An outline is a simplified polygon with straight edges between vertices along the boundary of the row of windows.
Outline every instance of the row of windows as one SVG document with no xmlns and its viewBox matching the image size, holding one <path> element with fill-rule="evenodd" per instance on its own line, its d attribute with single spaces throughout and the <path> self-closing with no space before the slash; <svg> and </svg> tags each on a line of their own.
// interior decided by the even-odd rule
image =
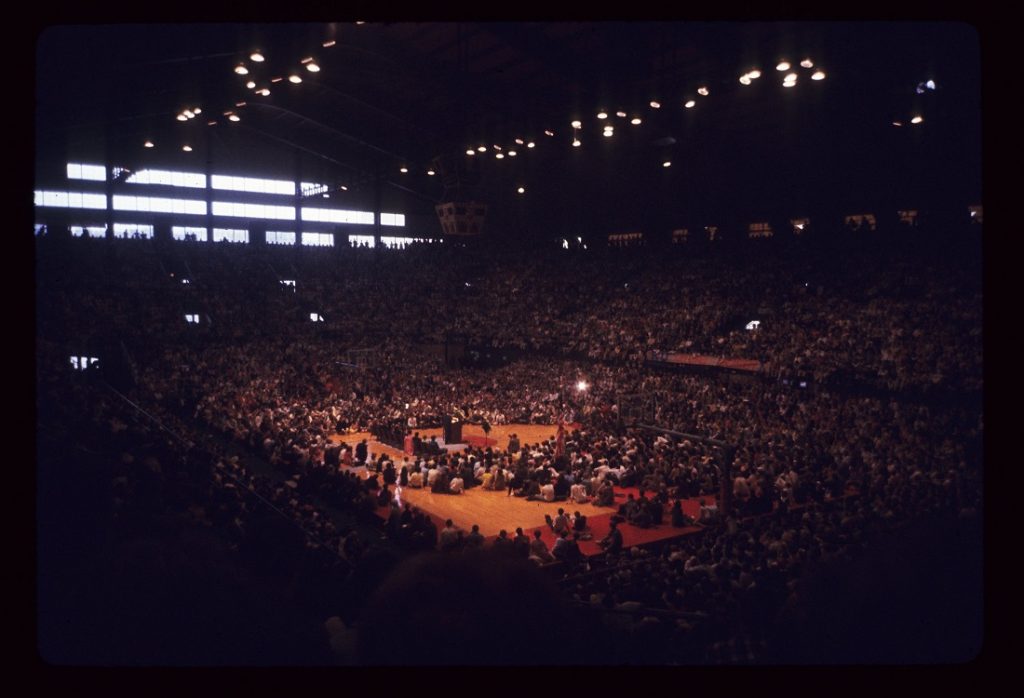
<svg viewBox="0 0 1024 698">
<path fill-rule="evenodd" d="M 363 224 L 373 225 L 374 221 L 374 216 L 372 212 L 358 211 L 353 211 L 334 209 L 310 208 L 303 207 L 301 212 L 302 220 L 306 221 Z M 394 215 L 392 214 L 382 214 L 382 224 L 384 215 Z M 404 226 L 404 215 L 402 224 Z"/>
<path fill-rule="evenodd" d="M 115 238 L 137 238 L 152 239 L 154 236 L 154 226 L 145 224 L 136 224 L 114 223 L 113 228 L 113 234 Z"/>
<path fill-rule="evenodd" d="M 219 242 L 224 241 L 236 243 L 249 243 L 249 230 L 243 230 L 233 229 L 213 228 L 213 242 Z"/>
<path fill-rule="evenodd" d="M 188 240 L 207 241 L 207 229 L 204 227 L 172 226 L 172 235 L 173 239 L 183 241 Z"/>
<path fill-rule="evenodd" d="M 388 248 L 394 249 L 396 248 L 400 249 L 405 247 L 410 244 L 417 242 L 421 242 L 432 243 L 438 240 L 431 238 L 394 237 L 390 236 L 381 236 L 381 243 Z M 349 236 L 350 241 L 357 236 Z"/>
<path fill-rule="evenodd" d="M 91 238 L 106 238 L 106 226 L 71 226 L 70 229 L 71 235 L 75 237 L 81 237 L 85 235 Z"/>
<path fill-rule="evenodd" d="M 246 177 L 218 175 L 211 175 L 211 185 L 213 189 L 219 189 L 271 194 L 295 195 L 295 185 L 294 181 L 265 179 Z"/>
<path fill-rule="evenodd" d="M 125 181 L 131 183 L 198 188 L 206 188 L 206 176 L 200 173 L 149 169 L 145 169 L 128 176 Z"/>
<path fill-rule="evenodd" d="M 266 231 L 266 244 L 290 245 L 294 245 L 296 240 L 296 232 L 279 231 Z"/>
<path fill-rule="evenodd" d="M 84 356 L 70 356 L 69 360 L 71 367 L 75 370 L 85 370 L 91 367 L 98 368 L 98 364 L 99 360 L 98 357 Z"/>
<path fill-rule="evenodd" d="M 102 181 L 106 181 L 106 168 L 101 165 L 95 165 L 75 163 L 67 163 L 67 175 L 68 179 L 76 179 Z"/>
<path fill-rule="evenodd" d="M 207 213 L 206 202 L 201 200 L 122 195 L 113 195 L 112 206 L 114 210 L 202 215 Z M 218 216 L 254 219 L 295 220 L 295 208 L 290 206 L 214 201 L 212 205 L 212 214 Z M 102 209 L 107 208 L 107 197 L 103 194 L 35 190 L 34 195 L 35 206 Z M 364 224 L 370 225 L 374 224 L 374 212 L 341 210 L 303 207 L 301 212 L 302 220 L 324 222 Z M 405 226 L 405 214 L 381 213 L 381 225 Z"/>
</svg>

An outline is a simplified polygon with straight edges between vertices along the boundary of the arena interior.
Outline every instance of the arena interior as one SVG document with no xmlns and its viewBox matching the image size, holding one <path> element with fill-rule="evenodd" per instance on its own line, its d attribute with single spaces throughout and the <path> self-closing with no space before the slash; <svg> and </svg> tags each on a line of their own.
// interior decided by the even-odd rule
<svg viewBox="0 0 1024 698">
<path fill-rule="evenodd" d="M 357 21 L 316 23 L 51 25 L 37 36 L 34 201 L 37 649 L 41 661 L 57 667 L 953 665 L 972 661 L 982 649 L 983 408 L 980 38 L 970 25 L 945 22 Z"/>
</svg>

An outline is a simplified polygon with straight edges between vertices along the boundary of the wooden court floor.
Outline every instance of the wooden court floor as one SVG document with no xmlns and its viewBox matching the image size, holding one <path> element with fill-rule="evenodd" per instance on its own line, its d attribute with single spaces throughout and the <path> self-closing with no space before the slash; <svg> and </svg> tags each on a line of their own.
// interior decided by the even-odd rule
<svg viewBox="0 0 1024 698">
<path fill-rule="evenodd" d="M 476 523 L 485 537 L 496 535 L 503 529 L 514 535 L 515 527 L 521 527 L 526 531 L 532 528 L 545 525 L 545 513 L 554 516 L 560 507 L 570 513 L 579 511 L 588 517 L 614 513 L 614 508 L 567 502 L 553 502 L 529 501 L 521 497 L 507 496 L 507 491 L 488 491 L 476 486 L 459 495 L 434 494 L 427 488 L 418 489 L 406 487 L 398 492 L 399 499 L 432 514 L 442 520 L 451 518 L 455 525 L 468 531 Z M 490 437 L 498 441 L 496 448 L 503 450 L 507 447 L 510 433 L 518 433 L 521 443 L 531 444 L 555 437 L 558 425 L 537 425 L 514 424 L 493 426 Z M 366 432 L 331 437 L 335 441 L 342 441 L 351 446 L 366 438 L 369 452 L 373 456 L 383 452 L 392 457 L 399 467 L 406 453 L 375 440 Z M 465 425 L 462 436 L 484 436 L 482 429 L 477 425 Z M 419 430 L 421 436 L 441 435 L 441 428 Z"/>
</svg>

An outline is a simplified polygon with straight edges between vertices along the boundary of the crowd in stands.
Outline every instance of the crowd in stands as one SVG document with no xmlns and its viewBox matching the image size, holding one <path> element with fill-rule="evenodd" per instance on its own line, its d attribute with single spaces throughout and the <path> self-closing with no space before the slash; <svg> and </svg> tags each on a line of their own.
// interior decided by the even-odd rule
<svg viewBox="0 0 1024 698">
<path fill-rule="evenodd" d="M 390 569 L 382 549 L 400 556 L 435 550 L 468 556 L 487 551 L 551 569 L 567 599 L 602 616 L 602 627 L 617 637 L 636 637 L 655 663 L 733 663 L 769 660 L 783 611 L 798 603 L 801 580 L 823 566 L 855 560 L 878 541 L 923 520 L 973 521 L 981 508 L 980 281 L 967 269 L 935 269 L 906 262 L 813 270 L 745 260 L 731 273 L 684 258 L 572 257 L 551 253 L 502 261 L 442 247 L 341 252 L 265 250 L 224 244 L 165 249 L 147 241 L 112 247 L 103 240 L 37 241 L 37 381 L 39 434 L 55 464 L 83 466 L 69 481 L 105 479 L 110 528 L 126 539 L 173 526 L 216 531 L 240 566 L 269 578 L 299 613 L 337 615 L 359 626 L 361 606 Z M 393 500 L 395 485 L 459 494 L 478 486 L 563 507 L 549 520 L 558 542 L 550 548 L 536 535 L 504 531 L 491 542 Z M 399 423 L 433 428 L 457 410 L 493 424 L 576 423 L 560 445 L 554 439 L 507 449 L 472 447 L 456 455 L 428 448 L 398 462 L 368 450 L 349 435 Z M 652 404 L 654 424 L 734 445 L 729 475 L 732 509 L 727 516 L 708 506 L 697 523 L 682 515 L 678 501 L 719 495 L 724 464 L 722 451 L 699 439 L 631 427 L 618 418 L 625 394 L 641 394 Z M 649 348 L 759 358 L 768 371 L 750 379 L 662 372 L 641 365 Z M 500 368 L 448 367 L 424 346 L 453 336 L 516 355 Z M 74 342 L 124 350 L 118 359 L 131 379 L 114 388 L 101 369 L 71 372 L 66 357 Z M 594 561 L 583 561 L 577 542 L 589 533 L 572 506 L 583 501 L 611 507 L 615 523 Z M 697 524 L 702 532 L 650 551 L 622 545 L 621 528 Z M 836 376 L 887 389 L 883 393 L 846 392 Z M 812 375 L 818 387 L 804 391 L 779 378 Z M 928 386 L 960 391 L 960 400 L 937 400 Z M 352 364 L 347 351 L 370 347 L 373 356 Z M 619 508 L 614 488 L 639 487 Z M 194 311 L 206 319 L 192 327 L 181 316 Z M 374 474 L 364 481 L 351 466 L 362 465 Z M 391 512 L 380 525 L 373 513 L 384 506 Z M 761 319 L 759 330 L 743 329 L 749 319 Z M 314 310 L 327 320 L 308 322 Z"/>
</svg>

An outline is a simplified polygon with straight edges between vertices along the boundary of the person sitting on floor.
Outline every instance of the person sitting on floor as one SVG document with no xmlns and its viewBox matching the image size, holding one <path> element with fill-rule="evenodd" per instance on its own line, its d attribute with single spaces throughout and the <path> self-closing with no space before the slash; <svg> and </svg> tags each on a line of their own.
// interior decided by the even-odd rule
<svg viewBox="0 0 1024 698">
<path fill-rule="evenodd" d="M 412 488 L 423 488 L 423 476 L 419 466 L 415 466 L 412 473 L 409 475 L 408 486 Z"/>
<path fill-rule="evenodd" d="M 622 551 L 623 543 L 623 539 L 621 531 L 619 530 L 617 521 L 613 518 L 610 522 L 610 530 L 606 537 L 597 543 L 608 553 L 616 554 Z"/>
<path fill-rule="evenodd" d="M 570 496 L 571 501 L 578 504 L 587 503 L 590 499 L 586 493 L 585 485 L 578 483 L 571 485 Z"/>
<path fill-rule="evenodd" d="M 614 506 L 614 491 L 613 486 L 610 481 L 605 480 L 599 488 L 595 502 L 595 505 L 607 507 Z"/>
<path fill-rule="evenodd" d="M 542 533 L 540 529 L 535 529 L 534 534 L 534 540 L 530 541 L 529 554 L 529 559 L 539 564 L 546 564 L 554 561 L 554 557 L 551 554 L 546 543 L 541 539 Z"/>
<path fill-rule="evenodd" d="M 451 479 L 449 486 L 449 492 L 452 494 L 459 494 L 463 493 L 464 489 L 464 480 L 457 475 Z"/>
</svg>

